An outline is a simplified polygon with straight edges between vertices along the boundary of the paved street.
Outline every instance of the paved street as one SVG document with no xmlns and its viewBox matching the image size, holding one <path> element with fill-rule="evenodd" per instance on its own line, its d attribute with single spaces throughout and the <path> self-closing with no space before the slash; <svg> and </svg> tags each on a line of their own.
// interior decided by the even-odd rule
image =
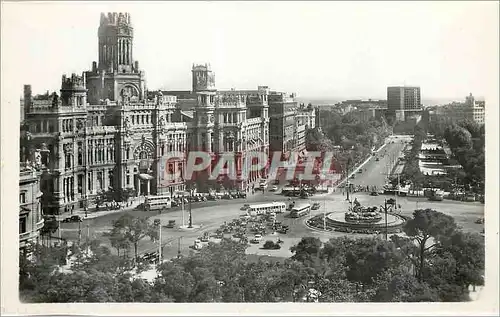
<svg viewBox="0 0 500 317">
<path fill-rule="evenodd" d="M 214 232 L 225 221 L 230 221 L 244 213 L 240 208 L 243 204 L 270 201 L 288 201 L 288 199 L 278 194 L 270 192 L 257 192 L 246 199 L 222 200 L 197 203 L 192 204 L 193 224 L 202 227 L 195 229 L 162 229 L 162 237 L 165 258 L 170 258 L 176 256 L 179 249 L 184 254 L 189 253 L 189 246 L 206 231 Z M 402 214 L 409 215 L 417 208 L 431 208 L 450 215 L 454 216 L 458 224 L 466 230 L 480 232 L 485 226 L 473 223 L 476 219 L 484 214 L 484 205 L 477 203 L 466 203 L 454 201 L 431 202 L 424 198 L 414 198 L 398 197 L 397 202 L 402 206 Z M 286 218 L 286 214 L 278 216 L 278 220 L 290 226 L 290 232 L 286 235 L 279 235 L 284 242 L 280 251 L 258 249 L 264 244 L 249 246 L 248 253 L 262 255 L 291 256 L 289 248 L 300 240 L 303 236 L 312 235 L 327 241 L 330 237 L 346 235 L 344 233 L 315 231 L 305 226 L 304 222 L 305 218 L 294 219 Z M 391 156 L 398 156 L 405 144 L 396 141 L 395 143 L 389 142 L 377 155 L 370 158 L 362 167 L 364 171 L 360 173 L 355 172 L 355 179 L 349 181 L 357 185 L 375 185 L 379 188 L 384 184 L 388 164 Z M 89 233 L 92 238 L 100 238 L 102 234 L 111 228 L 112 221 L 117 219 L 126 212 L 135 216 L 145 216 L 161 220 L 164 225 L 170 220 L 175 220 L 179 226 L 183 223 L 182 213 L 177 207 L 167 213 L 159 215 L 158 212 L 146 212 L 137 210 L 114 213 L 97 218 L 86 220 L 80 224 L 82 241 L 86 239 Z M 349 207 L 342 190 L 338 189 L 334 193 L 312 196 L 310 202 L 321 202 L 322 209 L 314 211 L 312 215 L 323 212 L 323 206 L 326 206 L 325 212 L 336 212 L 343 213 Z M 351 199 L 357 198 L 362 205 L 383 205 L 384 201 L 389 196 L 370 196 L 368 192 L 351 193 Z M 79 224 L 75 223 L 64 223 L 62 233 L 63 238 L 78 239 Z M 140 252 L 153 251 L 158 245 L 145 239 L 140 244 L 139 248 Z M 277 239 L 278 235 L 270 235 L 264 237 L 263 241 Z M 189 212 L 185 212 L 184 223 L 188 223 Z M 103 243 L 108 243 L 107 238 L 102 238 Z"/>
</svg>

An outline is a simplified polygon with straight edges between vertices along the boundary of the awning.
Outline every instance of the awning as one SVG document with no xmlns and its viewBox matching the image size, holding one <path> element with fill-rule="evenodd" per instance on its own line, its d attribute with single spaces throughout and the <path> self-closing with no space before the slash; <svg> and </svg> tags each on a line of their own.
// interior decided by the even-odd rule
<svg viewBox="0 0 500 317">
<path fill-rule="evenodd" d="M 154 178 L 154 177 L 148 174 L 139 174 L 138 177 L 142 180 L 150 180 Z"/>
</svg>

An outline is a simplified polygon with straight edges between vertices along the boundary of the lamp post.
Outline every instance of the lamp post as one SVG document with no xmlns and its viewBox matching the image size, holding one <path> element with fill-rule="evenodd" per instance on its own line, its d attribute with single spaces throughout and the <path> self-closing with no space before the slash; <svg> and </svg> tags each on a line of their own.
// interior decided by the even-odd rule
<svg viewBox="0 0 500 317">
<path fill-rule="evenodd" d="M 179 237 L 178 242 L 178 258 L 182 257 L 181 256 L 181 241 L 183 237 L 181 237 L 183 236 Z"/>
<path fill-rule="evenodd" d="M 381 206 L 384 210 L 385 218 L 385 239 L 387 242 L 388 238 L 388 221 L 387 216 L 388 210 L 387 203 L 387 199 L 384 199 L 384 205 L 383 207 Z"/>
<path fill-rule="evenodd" d="M 158 224 L 159 232 L 159 243 L 158 260 L 158 261 L 159 266 L 162 262 L 162 234 L 161 219 Z"/>
<path fill-rule="evenodd" d="M 349 158 L 346 165 L 346 172 L 347 184 L 346 188 L 347 194 L 346 200 L 349 201 L 350 201 L 349 193 L 350 191 L 349 174 L 349 170 L 350 158 Z"/>
<path fill-rule="evenodd" d="M 189 192 L 190 192 L 189 207 L 189 223 L 188 228 L 193 228 L 192 221 L 192 203 L 193 189 L 190 189 Z"/>
</svg>

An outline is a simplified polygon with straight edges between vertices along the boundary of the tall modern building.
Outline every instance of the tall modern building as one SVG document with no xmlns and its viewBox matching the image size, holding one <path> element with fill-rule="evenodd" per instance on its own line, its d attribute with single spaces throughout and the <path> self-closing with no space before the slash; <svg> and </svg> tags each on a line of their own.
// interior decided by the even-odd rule
<svg viewBox="0 0 500 317">
<path fill-rule="evenodd" d="M 421 97 L 420 87 L 412 86 L 394 86 L 387 88 L 387 111 L 388 115 L 394 117 L 398 121 L 404 121 L 411 117 L 415 116 L 420 114 L 422 110 Z"/>
</svg>

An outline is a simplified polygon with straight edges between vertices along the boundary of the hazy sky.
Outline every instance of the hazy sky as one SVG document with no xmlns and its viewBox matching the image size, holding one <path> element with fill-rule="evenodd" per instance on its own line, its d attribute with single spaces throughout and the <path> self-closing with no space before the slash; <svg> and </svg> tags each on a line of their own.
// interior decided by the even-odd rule
<svg viewBox="0 0 500 317">
<path fill-rule="evenodd" d="M 386 86 L 404 84 L 421 86 L 423 99 L 436 98 L 462 98 L 470 92 L 479 96 L 496 96 L 498 87 L 494 80 L 498 74 L 498 4 L 494 2 L 269 2 L 239 2 L 63 3 L 2 3 L 2 74 L 8 88 L 22 95 L 22 84 L 31 83 L 35 93 L 60 89 L 61 74 L 86 71 L 97 58 L 98 48 L 97 30 L 101 12 L 116 11 L 130 13 L 134 29 L 134 58 L 146 72 L 148 89 L 190 89 L 192 62 L 210 63 L 216 75 L 217 88 L 253 89 L 258 85 L 268 85 L 273 89 L 296 92 L 299 96 L 313 98 L 386 98 Z"/>
</svg>

